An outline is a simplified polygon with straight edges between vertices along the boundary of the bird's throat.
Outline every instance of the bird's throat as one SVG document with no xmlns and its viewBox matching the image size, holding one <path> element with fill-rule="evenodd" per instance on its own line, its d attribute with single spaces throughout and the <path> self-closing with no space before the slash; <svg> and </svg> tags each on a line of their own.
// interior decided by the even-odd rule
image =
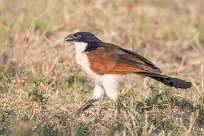
<svg viewBox="0 0 204 136">
<path fill-rule="evenodd" d="M 88 44 L 87 43 L 79 42 L 74 42 L 75 48 L 75 52 L 78 53 L 83 53 L 85 49 L 86 49 Z"/>
<path fill-rule="evenodd" d="M 90 43 L 86 44 L 88 43 L 78 42 L 73 43 L 75 44 L 75 48 L 77 52 L 79 51 L 83 53 L 91 51 L 96 49 L 98 45 L 98 43 Z"/>
</svg>

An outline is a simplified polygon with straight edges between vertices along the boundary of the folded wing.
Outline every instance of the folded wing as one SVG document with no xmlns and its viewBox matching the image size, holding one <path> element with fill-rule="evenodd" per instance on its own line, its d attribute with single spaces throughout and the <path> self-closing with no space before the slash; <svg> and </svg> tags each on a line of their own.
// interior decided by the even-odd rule
<svg viewBox="0 0 204 136">
<path fill-rule="evenodd" d="M 160 73 L 160 69 L 158 68 L 150 61 L 136 53 L 122 48 L 116 45 L 111 44 L 107 43 L 100 43 L 96 49 L 88 52 L 87 53 L 88 58 L 90 62 L 90 66 L 93 71 L 99 74 L 125 74 L 129 73 L 146 72 L 153 72 Z"/>
</svg>

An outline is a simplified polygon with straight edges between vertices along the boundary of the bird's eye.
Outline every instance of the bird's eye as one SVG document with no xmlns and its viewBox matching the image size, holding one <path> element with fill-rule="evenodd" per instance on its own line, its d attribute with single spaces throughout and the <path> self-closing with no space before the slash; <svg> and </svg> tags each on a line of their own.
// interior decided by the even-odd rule
<svg viewBox="0 0 204 136">
<path fill-rule="evenodd" d="M 77 40 L 79 40 L 81 37 L 81 35 L 79 34 L 76 35 Z"/>
</svg>

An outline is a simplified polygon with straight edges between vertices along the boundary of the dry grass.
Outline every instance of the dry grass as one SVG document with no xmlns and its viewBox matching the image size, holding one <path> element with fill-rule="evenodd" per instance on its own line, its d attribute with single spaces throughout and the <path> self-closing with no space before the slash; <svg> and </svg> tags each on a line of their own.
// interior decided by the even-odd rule
<svg viewBox="0 0 204 136">
<path fill-rule="evenodd" d="M 54 136 L 69 135 L 204 135 L 204 25 L 204 0 L 189 1 L 185 0 L 171 0 L 167 1 L 161 0 L 99 0 L 95 1 L 85 0 L 37 0 L 33 1 L 23 0 L 0 0 L 0 135 L 50 135 Z M 167 87 L 157 82 L 150 79 L 144 79 L 134 75 L 127 75 L 127 81 L 121 89 L 121 97 L 116 104 L 106 97 L 106 96 L 78 118 L 75 114 L 76 109 L 91 96 L 91 92 L 93 85 L 83 72 L 79 70 L 75 63 L 71 46 L 65 45 L 62 41 L 66 35 L 77 31 L 88 31 L 92 32 L 105 41 L 111 42 L 132 50 L 136 51 L 151 60 L 167 74 L 192 81 L 193 87 L 187 90 L 181 90 Z"/>
</svg>

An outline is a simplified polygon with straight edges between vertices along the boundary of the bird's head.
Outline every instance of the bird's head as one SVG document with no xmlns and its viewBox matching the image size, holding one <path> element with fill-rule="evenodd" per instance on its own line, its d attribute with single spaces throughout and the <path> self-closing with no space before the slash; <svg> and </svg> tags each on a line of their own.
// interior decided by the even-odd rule
<svg viewBox="0 0 204 136">
<path fill-rule="evenodd" d="M 76 32 L 78 33 L 71 34 L 65 37 L 65 41 L 77 42 L 90 43 L 99 43 L 102 41 L 99 39 L 95 36 L 93 36 L 95 35 L 89 32 Z"/>
</svg>

